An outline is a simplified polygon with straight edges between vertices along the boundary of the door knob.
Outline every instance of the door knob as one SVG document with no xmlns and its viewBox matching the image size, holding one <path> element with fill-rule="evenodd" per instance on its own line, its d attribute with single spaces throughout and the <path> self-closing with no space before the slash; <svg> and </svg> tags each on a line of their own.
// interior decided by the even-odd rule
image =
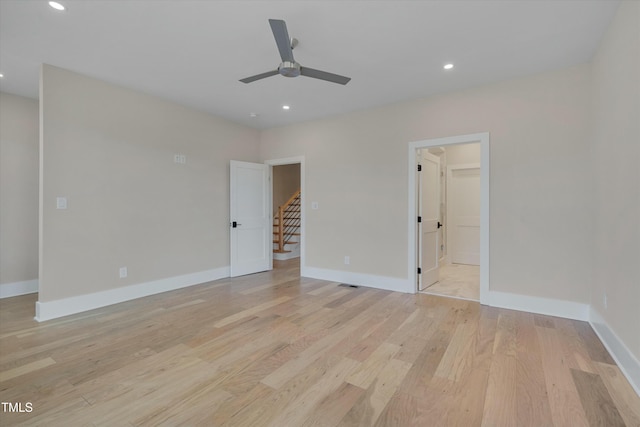
<svg viewBox="0 0 640 427">
<path fill-rule="evenodd" d="M 438 220 L 437 225 L 437 227 L 438 229 L 442 227 L 443 226 Z"/>
</svg>

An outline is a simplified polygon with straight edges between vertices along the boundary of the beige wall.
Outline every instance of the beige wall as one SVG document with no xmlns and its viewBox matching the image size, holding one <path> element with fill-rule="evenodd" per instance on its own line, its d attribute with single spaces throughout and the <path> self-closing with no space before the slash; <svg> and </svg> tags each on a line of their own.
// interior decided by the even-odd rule
<svg viewBox="0 0 640 427">
<path fill-rule="evenodd" d="M 283 165 L 273 166 L 272 172 L 273 202 L 273 211 L 275 214 L 278 210 L 279 206 L 283 205 L 296 191 L 300 190 L 300 164 L 290 164 L 288 165 Z"/>
<path fill-rule="evenodd" d="M 638 328 L 640 321 L 640 174 L 640 1 L 625 1 L 621 5 L 593 61 L 593 76 L 594 138 L 595 196 L 592 200 L 597 220 L 595 229 L 594 254 L 595 278 L 590 302 L 639 361 L 640 359 L 640 335 Z M 605 294 L 607 298 L 607 307 L 603 306 Z"/>
<path fill-rule="evenodd" d="M 40 302 L 44 302 L 228 266 L 229 262 L 229 159 L 258 161 L 258 132 L 194 110 L 54 67 L 45 65 L 42 74 L 41 97 L 43 135 L 42 148 L 44 167 L 42 172 L 43 186 L 41 191 Z M 68 198 L 68 210 L 56 210 L 56 199 L 60 195 Z M 187 164 L 174 164 L 174 153 L 187 155 Z M 118 271 L 121 266 L 128 266 L 128 278 L 119 280 Z"/>
<path fill-rule="evenodd" d="M 583 65 L 567 69 L 443 95 L 350 114 L 334 118 L 264 131 L 261 135 L 261 158 L 266 159 L 304 155 L 306 164 L 306 201 L 319 201 L 319 210 L 307 209 L 307 228 L 306 265 L 311 267 L 407 279 L 408 142 L 413 141 L 487 131 L 491 133 L 491 218 L 490 222 L 491 290 L 584 303 L 588 302 L 592 272 L 590 268 L 593 220 L 590 210 L 592 192 L 590 175 L 592 170 L 589 146 L 590 66 Z M 344 266 L 343 255 L 351 255 L 351 265 Z"/>
<path fill-rule="evenodd" d="M 0 273 L 0 284 L 14 283 L 38 279 L 38 171 L 39 165 L 38 142 L 39 138 L 38 115 L 38 101 L 5 93 L 0 93 Z"/>
</svg>

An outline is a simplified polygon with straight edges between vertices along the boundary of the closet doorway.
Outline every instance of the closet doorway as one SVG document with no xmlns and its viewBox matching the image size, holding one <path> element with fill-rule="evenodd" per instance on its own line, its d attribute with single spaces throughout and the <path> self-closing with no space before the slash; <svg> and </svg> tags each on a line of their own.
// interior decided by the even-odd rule
<svg viewBox="0 0 640 427">
<path fill-rule="evenodd" d="M 489 263 L 488 243 L 489 207 L 489 134 L 474 134 L 411 143 L 409 156 L 412 167 L 416 172 L 410 179 L 410 193 L 416 196 L 411 198 L 409 211 L 413 222 L 410 226 L 410 258 L 414 260 L 415 269 L 410 265 L 415 278 L 416 291 L 445 296 L 485 302 L 488 295 Z"/>
</svg>

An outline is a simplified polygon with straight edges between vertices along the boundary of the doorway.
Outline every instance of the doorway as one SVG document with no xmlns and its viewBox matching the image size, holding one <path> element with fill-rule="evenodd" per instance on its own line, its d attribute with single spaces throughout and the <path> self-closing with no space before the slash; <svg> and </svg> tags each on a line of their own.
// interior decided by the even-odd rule
<svg viewBox="0 0 640 427">
<path fill-rule="evenodd" d="M 415 292 L 432 284 L 424 283 L 423 268 L 425 254 L 429 254 L 428 270 L 432 282 L 434 275 L 440 280 L 440 267 L 445 266 L 444 273 L 449 276 L 449 280 L 460 281 L 469 280 L 479 282 L 478 298 L 481 303 L 486 304 L 488 300 L 489 282 L 489 133 L 482 133 L 412 142 L 409 146 L 409 167 L 416 172 L 409 175 L 409 277 L 415 284 Z M 447 148 L 452 153 L 446 174 L 438 170 L 437 175 L 442 180 L 435 184 L 424 183 L 418 170 L 418 165 L 425 157 L 432 158 L 437 156 L 439 163 L 446 162 Z M 475 207 L 473 197 L 456 195 L 460 200 L 450 200 L 447 204 L 447 186 L 458 186 L 462 191 L 475 184 L 479 184 L 478 204 L 480 208 Z M 450 226 L 431 230 L 433 237 L 429 240 L 424 240 L 428 230 L 422 217 L 423 211 L 428 215 L 428 220 L 437 224 L 446 224 Z M 467 154 L 475 150 L 480 162 L 473 161 L 470 157 L 461 156 L 465 144 L 475 149 L 466 149 Z M 422 199 L 422 195 L 418 190 L 425 185 L 430 188 L 431 202 Z M 422 239 L 428 243 L 428 247 L 423 250 Z M 478 263 L 478 267 L 461 262 Z M 453 212 L 448 210 L 447 206 L 455 208 Z M 452 259 L 460 263 L 452 263 Z"/>
<path fill-rule="evenodd" d="M 265 161 L 266 164 L 271 166 L 273 234 L 273 269 L 279 269 L 295 270 L 302 272 L 305 258 L 305 212 L 304 171 L 304 156 L 290 158 L 276 159 Z"/>
<path fill-rule="evenodd" d="M 299 259 L 300 253 L 301 222 L 300 213 L 300 163 L 277 165 L 272 167 L 272 179 L 273 255 L 273 261 L 281 261 Z"/>
</svg>

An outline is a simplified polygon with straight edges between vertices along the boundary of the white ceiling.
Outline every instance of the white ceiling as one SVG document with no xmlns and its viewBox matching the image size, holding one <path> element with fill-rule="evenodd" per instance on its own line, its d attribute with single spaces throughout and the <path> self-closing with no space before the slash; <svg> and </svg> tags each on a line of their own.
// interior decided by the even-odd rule
<svg viewBox="0 0 640 427">
<path fill-rule="evenodd" d="M 48 63 L 190 106 L 259 129 L 280 126 L 546 71 L 589 61 L 619 4 L 619 0 L 532 0 L 326 1 L 108 0 L 58 0 L 68 8 L 60 13 L 49 7 L 46 0 L 0 0 L 0 87 L 1 91 L 38 98 L 39 64 Z M 290 36 L 300 40 L 294 52 L 296 60 L 305 66 L 348 76 L 353 79 L 345 86 L 305 77 L 289 78 L 275 76 L 248 84 L 239 83 L 238 79 L 278 68 L 280 58 L 267 19 L 285 19 Z M 442 68 L 447 61 L 456 65 L 450 72 Z M 289 112 L 281 109 L 283 104 L 291 105 Z"/>
</svg>

